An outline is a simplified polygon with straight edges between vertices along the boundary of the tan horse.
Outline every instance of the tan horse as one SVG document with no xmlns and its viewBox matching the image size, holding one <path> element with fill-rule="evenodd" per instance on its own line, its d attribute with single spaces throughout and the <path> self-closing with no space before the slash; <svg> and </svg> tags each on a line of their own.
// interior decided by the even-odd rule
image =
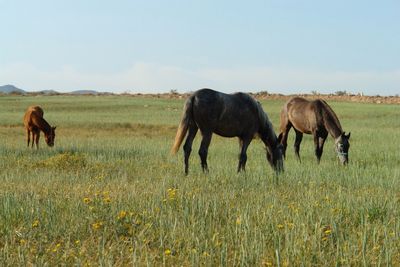
<svg viewBox="0 0 400 267">
<path fill-rule="evenodd" d="M 55 135 L 55 131 L 56 127 L 51 127 L 43 117 L 44 112 L 42 108 L 38 106 L 30 106 L 27 110 L 24 116 L 24 125 L 26 130 L 27 136 L 27 145 L 29 148 L 31 134 L 32 132 L 32 149 L 35 142 L 37 150 L 39 146 L 40 131 L 43 131 L 47 145 L 51 147 L 54 146 Z"/>
<path fill-rule="evenodd" d="M 303 135 L 303 133 L 312 134 L 314 138 L 315 150 L 315 154 L 319 163 L 323 150 L 323 146 L 328 134 L 330 134 L 335 140 L 335 149 L 342 164 L 348 164 L 348 152 L 350 145 L 349 141 L 350 133 L 346 135 L 342 128 L 336 115 L 330 106 L 323 100 L 319 99 L 312 101 L 310 101 L 300 97 L 293 97 L 284 106 L 281 111 L 280 134 L 278 138 L 283 146 L 284 155 L 286 154 L 287 140 L 289 130 L 293 127 L 295 131 L 296 135 L 294 147 L 296 156 L 300 160 L 299 150 Z"/>
</svg>

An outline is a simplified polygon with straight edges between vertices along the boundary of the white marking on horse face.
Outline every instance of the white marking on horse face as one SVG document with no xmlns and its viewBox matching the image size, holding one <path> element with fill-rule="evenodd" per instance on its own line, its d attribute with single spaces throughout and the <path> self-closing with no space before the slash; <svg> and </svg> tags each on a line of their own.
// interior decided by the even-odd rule
<svg viewBox="0 0 400 267">
<path fill-rule="evenodd" d="M 348 153 L 349 145 L 348 141 L 343 139 L 341 135 L 340 138 L 339 136 L 335 141 L 335 149 L 339 158 L 340 162 L 343 164 L 347 164 L 348 162 Z"/>
</svg>

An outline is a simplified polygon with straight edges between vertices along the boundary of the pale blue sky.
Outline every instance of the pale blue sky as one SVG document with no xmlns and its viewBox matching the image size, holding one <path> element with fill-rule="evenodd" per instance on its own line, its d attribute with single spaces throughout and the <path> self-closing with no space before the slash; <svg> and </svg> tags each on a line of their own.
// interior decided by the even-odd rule
<svg viewBox="0 0 400 267">
<path fill-rule="evenodd" d="M 355 93 L 390 95 L 400 94 L 400 1 L 345 1 L 269 0 L 245 1 L 222 0 L 184 1 L 173 0 L 143 1 L 46 0 L 40 1 L 0 0 L 0 84 L 12 84 L 27 90 L 55 89 L 61 91 L 84 89 L 120 92 L 167 92 L 172 89 L 177 89 L 181 92 L 191 91 L 204 87 L 208 87 L 227 92 L 265 90 L 278 93 L 308 93 L 312 91 L 327 93 L 342 90 Z"/>
</svg>

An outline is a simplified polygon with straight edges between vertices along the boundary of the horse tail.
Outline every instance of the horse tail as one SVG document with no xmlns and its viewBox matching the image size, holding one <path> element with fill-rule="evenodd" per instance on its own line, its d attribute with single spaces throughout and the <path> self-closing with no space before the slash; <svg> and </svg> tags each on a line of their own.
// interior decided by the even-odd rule
<svg viewBox="0 0 400 267">
<path fill-rule="evenodd" d="M 171 149 L 171 153 L 174 154 L 178 151 L 187 132 L 189 127 L 189 125 L 193 118 L 192 111 L 193 104 L 192 101 L 192 97 L 190 97 L 186 102 L 184 108 L 183 115 L 182 119 L 180 123 L 176 134 L 174 143 Z"/>
</svg>

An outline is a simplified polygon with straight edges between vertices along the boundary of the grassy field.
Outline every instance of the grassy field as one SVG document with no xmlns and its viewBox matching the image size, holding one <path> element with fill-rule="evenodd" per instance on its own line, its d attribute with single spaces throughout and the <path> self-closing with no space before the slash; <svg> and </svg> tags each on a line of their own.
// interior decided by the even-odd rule
<svg viewBox="0 0 400 267">
<path fill-rule="evenodd" d="M 208 159 L 210 173 L 202 174 L 197 153 L 200 137 L 195 138 L 189 176 L 183 176 L 183 152 L 173 157 L 169 153 L 181 115 L 184 100 L 138 97 L 104 96 L 1 96 L 0 104 L 0 266 L 28 265 L 137 266 L 200 266 L 220 265 L 225 266 L 399 266 L 400 259 L 400 106 L 338 102 L 330 103 L 338 115 L 345 131 L 351 131 L 350 165 L 341 167 L 337 162 L 331 137 L 327 140 L 320 165 L 316 164 L 311 136 L 304 136 L 301 151 L 302 163 L 296 162 L 292 146 L 294 133 L 290 135 L 284 174 L 276 177 L 267 163 L 261 142 L 255 139 L 248 150 L 247 173 L 236 174 L 238 141 L 213 136 Z M 25 109 L 34 103 L 43 106 L 46 120 L 53 126 L 57 126 L 55 148 L 45 146 L 43 134 L 39 151 L 26 148 L 22 119 Z M 261 101 L 277 131 L 282 101 Z"/>
</svg>

